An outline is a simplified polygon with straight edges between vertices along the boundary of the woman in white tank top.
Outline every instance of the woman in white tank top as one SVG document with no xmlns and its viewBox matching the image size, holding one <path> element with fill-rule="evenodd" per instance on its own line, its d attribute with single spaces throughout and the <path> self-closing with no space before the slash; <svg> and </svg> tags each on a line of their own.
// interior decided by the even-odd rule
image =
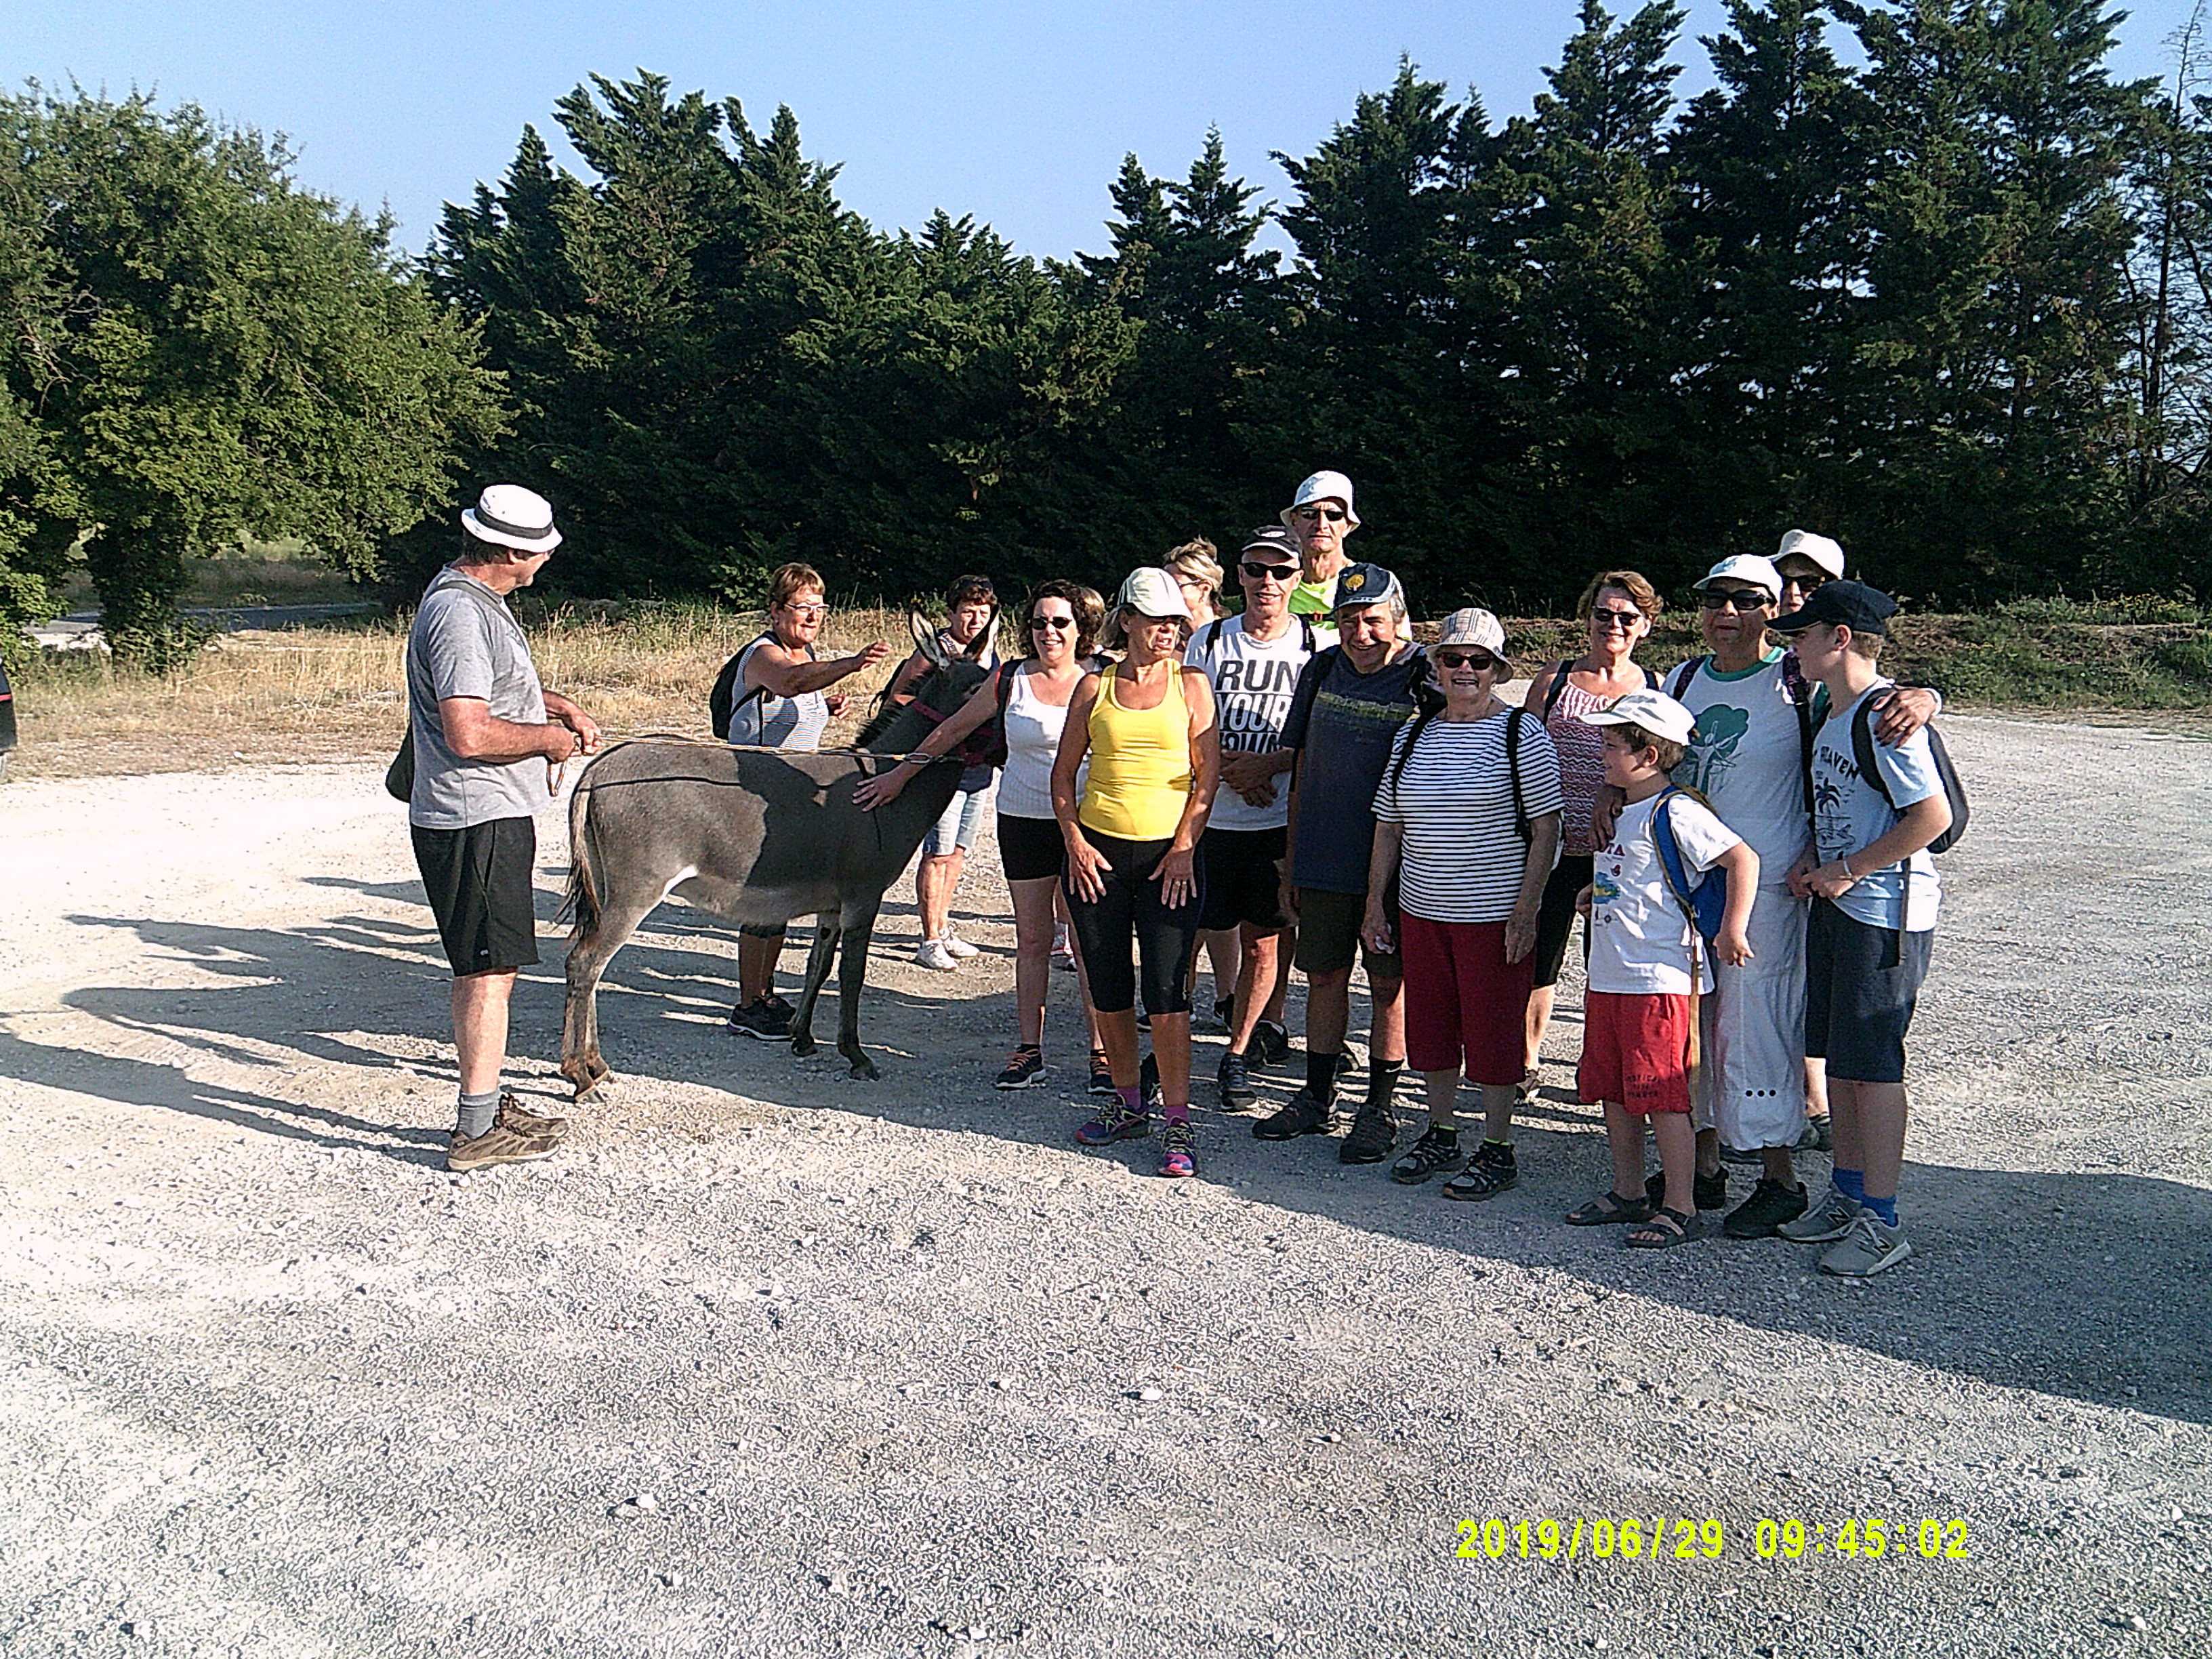
<svg viewBox="0 0 2212 1659">
<path fill-rule="evenodd" d="M 1028 653 L 1022 661 L 1003 665 L 964 705 L 919 745 L 916 754 L 932 757 L 950 752 L 994 715 L 1003 718 L 1006 752 L 999 787 L 996 830 L 1015 915 L 1017 942 L 1016 988 L 1019 1033 L 1017 1045 L 995 1083 L 1001 1089 L 1027 1088 L 1044 1080 L 1043 1020 L 1064 846 L 1051 803 L 1050 776 L 1073 692 L 1088 669 L 1104 607 L 1098 593 L 1077 583 L 1056 580 L 1042 584 L 1030 601 L 1024 623 Z M 896 798 L 921 767 L 910 759 L 860 787 L 854 799 L 866 811 Z"/>
</svg>

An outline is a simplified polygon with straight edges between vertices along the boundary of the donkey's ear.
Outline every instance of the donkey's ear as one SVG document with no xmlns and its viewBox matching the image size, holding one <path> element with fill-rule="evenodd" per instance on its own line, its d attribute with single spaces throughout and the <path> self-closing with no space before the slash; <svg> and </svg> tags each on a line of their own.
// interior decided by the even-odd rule
<svg viewBox="0 0 2212 1659">
<path fill-rule="evenodd" d="M 991 649 L 997 637 L 1000 611 L 998 603 L 994 600 L 988 621 L 963 653 L 971 660 L 980 662 L 983 655 Z"/>
<path fill-rule="evenodd" d="M 940 669 L 946 665 L 947 656 L 935 624 L 918 611 L 909 609 L 910 631 L 917 649 L 933 666 Z"/>
</svg>

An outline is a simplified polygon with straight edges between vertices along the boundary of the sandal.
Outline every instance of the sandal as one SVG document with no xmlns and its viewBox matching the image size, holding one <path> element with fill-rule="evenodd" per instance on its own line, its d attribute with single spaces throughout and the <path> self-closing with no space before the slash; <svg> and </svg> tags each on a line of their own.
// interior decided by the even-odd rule
<svg viewBox="0 0 2212 1659">
<path fill-rule="evenodd" d="M 1566 1214 L 1567 1224 L 1582 1227 L 1616 1224 L 1632 1224 L 1650 1221 L 1657 1211 L 1644 1197 L 1624 1198 L 1609 1190 Z"/>
<path fill-rule="evenodd" d="M 1669 1249 L 1689 1241 L 1688 1229 L 1694 1220 L 1692 1216 L 1662 1206 L 1647 1221 L 1626 1236 L 1626 1248 L 1638 1249 Z"/>
</svg>

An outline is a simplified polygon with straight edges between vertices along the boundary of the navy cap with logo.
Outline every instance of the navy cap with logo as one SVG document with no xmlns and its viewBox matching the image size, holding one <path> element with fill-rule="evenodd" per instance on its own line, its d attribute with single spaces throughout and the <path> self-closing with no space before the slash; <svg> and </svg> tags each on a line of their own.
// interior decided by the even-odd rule
<svg viewBox="0 0 2212 1659">
<path fill-rule="evenodd" d="M 1394 599 L 1403 602 L 1403 591 L 1396 576 L 1381 566 L 1366 562 L 1352 562 L 1344 567 L 1337 575 L 1331 603 L 1332 611 L 1389 603 Z"/>
<path fill-rule="evenodd" d="M 1838 580 L 1826 582 L 1813 591 L 1798 611 L 1776 619 L 1768 625 L 1775 632 L 1787 634 L 1800 632 L 1819 623 L 1845 626 L 1856 632 L 1887 636 L 1887 621 L 1899 609 L 1896 601 L 1886 593 L 1856 580 Z"/>
</svg>

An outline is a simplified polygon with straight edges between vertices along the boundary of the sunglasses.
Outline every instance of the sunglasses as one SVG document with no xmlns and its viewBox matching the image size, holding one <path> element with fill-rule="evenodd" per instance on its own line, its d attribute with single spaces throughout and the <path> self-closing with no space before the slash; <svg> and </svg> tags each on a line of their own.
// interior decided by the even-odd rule
<svg viewBox="0 0 2212 1659">
<path fill-rule="evenodd" d="M 1741 612 L 1767 607 L 1774 602 L 1763 590 L 1741 589 L 1731 590 L 1708 590 L 1700 592 L 1700 603 L 1703 609 L 1717 611 L 1731 605 Z"/>
<path fill-rule="evenodd" d="M 1631 629 L 1643 617 L 1640 611 L 1626 611 L 1606 608 L 1594 610 L 1591 617 L 1592 623 L 1607 629 Z"/>
<path fill-rule="evenodd" d="M 1434 660 L 1441 666 L 1449 670 L 1470 665 L 1478 672 L 1490 671 L 1504 666 L 1501 659 L 1486 652 L 1439 649 L 1434 653 Z"/>
<path fill-rule="evenodd" d="M 1795 585 L 1801 592 L 1808 593 L 1825 585 L 1831 579 L 1824 571 L 1809 574 L 1784 574 L 1783 578 L 1785 585 Z"/>
<path fill-rule="evenodd" d="M 1342 522 L 1348 517 L 1345 510 L 1330 507 L 1310 507 L 1297 509 L 1296 516 L 1306 522 L 1325 521 L 1332 523 Z"/>
<path fill-rule="evenodd" d="M 1298 567 L 1273 565 L 1257 561 L 1243 561 L 1240 567 L 1243 574 L 1255 580 L 1273 580 L 1280 583 L 1294 582 L 1300 574 Z"/>
<path fill-rule="evenodd" d="M 1029 626 L 1033 629 L 1060 629 L 1074 628 L 1076 619 L 1072 616 L 1036 615 L 1029 618 Z"/>
</svg>

